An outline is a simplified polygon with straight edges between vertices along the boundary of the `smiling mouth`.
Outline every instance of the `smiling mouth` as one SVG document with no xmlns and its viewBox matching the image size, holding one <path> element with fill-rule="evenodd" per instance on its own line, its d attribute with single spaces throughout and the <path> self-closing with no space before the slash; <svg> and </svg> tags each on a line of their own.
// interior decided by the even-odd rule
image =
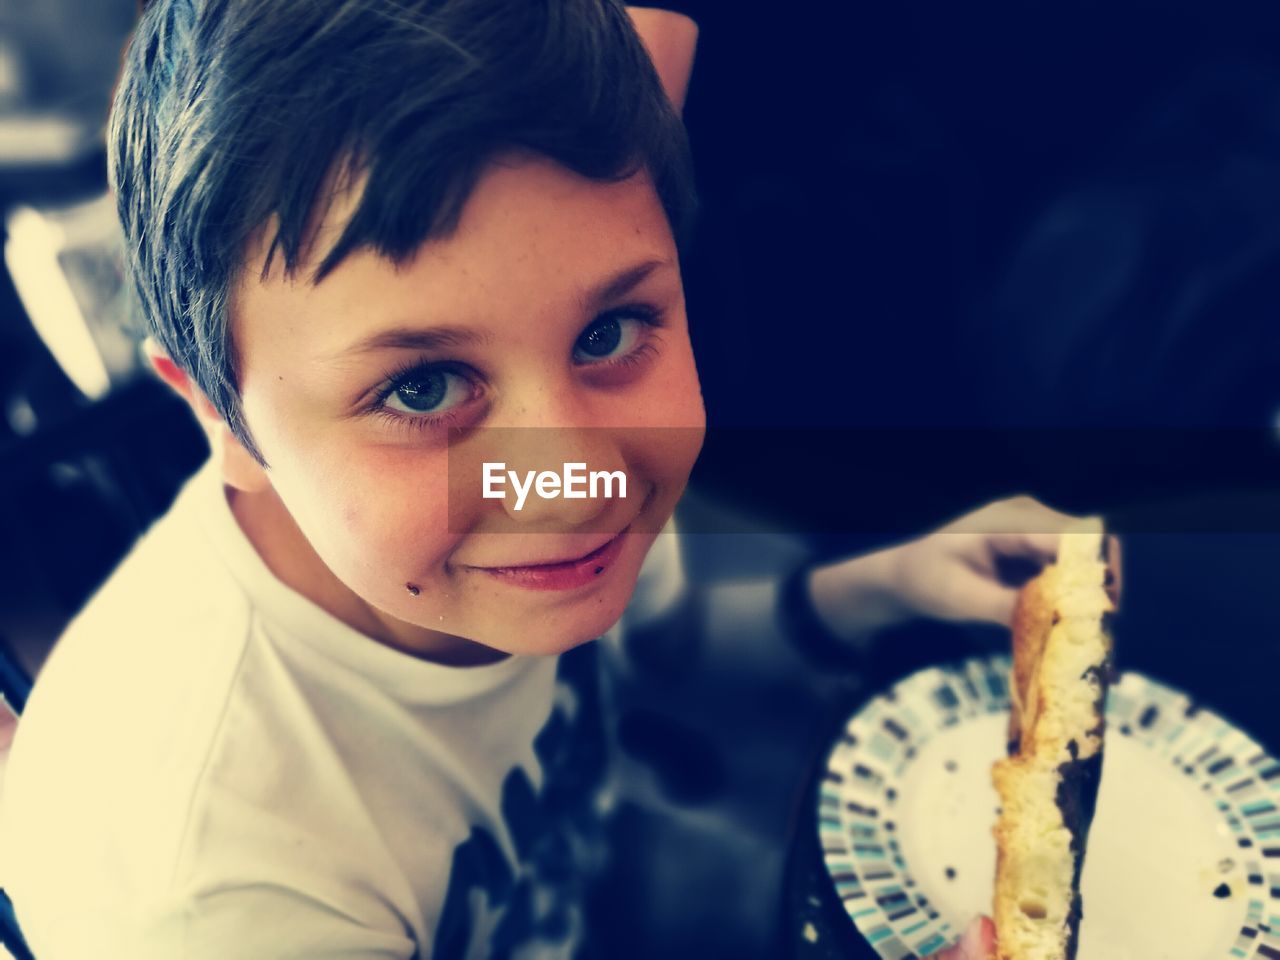
<svg viewBox="0 0 1280 960">
<path fill-rule="evenodd" d="M 588 563 L 606 553 L 629 530 L 629 526 L 611 537 L 599 546 L 584 554 L 559 560 L 540 561 L 524 564 L 497 566 L 471 566 L 474 570 L 491 573 L 506 573 L 524 571 L 550 571 L 569 568 Z"/>
<path fill-rule="evenodd" d="M 612 567 L 621 552 L 629 526 L 598 547 L 583 555 L 563 560 L 513 566 L 469 567 L 472 571 L 488 575 L 512 585 L 537 590 L 568 590 L 601 580 Z"/>
</svg>

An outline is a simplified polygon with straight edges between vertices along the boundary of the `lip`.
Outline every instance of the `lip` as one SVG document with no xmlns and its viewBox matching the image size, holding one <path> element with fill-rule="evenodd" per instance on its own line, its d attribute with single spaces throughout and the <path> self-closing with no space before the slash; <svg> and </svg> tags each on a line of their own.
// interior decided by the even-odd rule
<svg viewBox="0 0 1280 960">
<path fill-rule="evenodd" d="M 534 590 L 572 590 L 599 581 L 609 572 L 622 550 L 626 528 L 607 541 L 585 555 L 563 561 L 504 567 L 471 567 L 477 572 L 491 576 L 511 585 Z"/>
</svg>

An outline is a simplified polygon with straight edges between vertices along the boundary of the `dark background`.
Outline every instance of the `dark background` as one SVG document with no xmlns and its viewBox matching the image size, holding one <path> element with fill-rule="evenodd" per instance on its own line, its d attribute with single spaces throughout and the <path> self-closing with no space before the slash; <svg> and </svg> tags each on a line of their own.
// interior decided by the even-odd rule
<svg viewBox="0 0 1280 960">
<path fill-rule="evenodd" d="M 1277 750 L 1274 678 L 1280 665 L 1276 437 L 1280 392 L 1280 20 L 1270 3 L 996 0 L 983 4 L 708 3 L 692 9 L 703 30 L 686 112 L 702 191 L 702 224 L 684 265 L 690 314 L 712 429 L 687 512 L 694 525 L 727 509 L 772 532 L 791 532 L 792 546 L 736 567 L 764 571 L 806 550 L 825 556 L 903 538 L 998 495 L 1029 491 L 1066 510 L 1103 511 L 1126 536 L 1126 591 L 1120 663 L 1185 688 Z M 204 456 L 203 442 L 185 410 L 145 374 L 120 373 L 106 395 L 90 401 L 65 377 L 6 277 L 0 279 L 0 643 L 33 672 L 61 629 Z M 128 0 L 0 0 L 0 118 L 12 125 L 57 116 L 84 130 L 81 146 L 43 161 L 0 148 L 0 206 L 46 209 L 99 196 L 106 186 L 99 130 L 134 5 Z M 778 795 L 799 791 L 829 718 L 792 695 L 765 699 L 745 680 L 738 695 L 762 726 L 801 732 Z M 842 708 L 913 666 L 962 647 L 918 630 L 841 701 Z M 728 550 L 705 538 L 693 572 L 714 579 Z M 839 477 L 839 495 L 815 492 L 814 477 Z"/>
<path fill-rule="evenodd" d="M 797 529 L 829 531 L 812 541 L 821 552 L 865 546 L 923 529 L 993 496 L 1027 490 L 1066 510 L 1101 511 L 1127 535 L 1122 664 L 1187 687 L 1274 746 L 1280 739 L 1272 677 L 1279 662 L 1276 424 L 1280 390 L 1280 13 L 1267 3 L 997 2 L 983 4 L 704 4 L 691 7 L 703 30 L 687 108 L 704 207 L 702 230 L 686 266 L 690 316 L 713 430 L 695 478 L 697 490 Z M 815 476 L 845 480 L 843 496 L 815 494 Z"/>
</svg>

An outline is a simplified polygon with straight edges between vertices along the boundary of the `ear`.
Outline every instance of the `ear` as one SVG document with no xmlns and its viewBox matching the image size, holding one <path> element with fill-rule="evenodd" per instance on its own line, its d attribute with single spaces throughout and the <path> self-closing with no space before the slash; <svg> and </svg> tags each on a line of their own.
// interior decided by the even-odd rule
<svg viewBox="0 0 1280 960">
<path fill-rule="evenodd" d="M 213 458 L 218 463 L 224 484 L 247 493 L 261 492 L 271 485 L 266 470 L 241 443 L 204 393 L 181 367 L 175 363 L 153 338 L 147 338 L 143 344 L 143 350 L 152 368 L 163 381 L 188 404 L 207 437 Z"/>
</svg>

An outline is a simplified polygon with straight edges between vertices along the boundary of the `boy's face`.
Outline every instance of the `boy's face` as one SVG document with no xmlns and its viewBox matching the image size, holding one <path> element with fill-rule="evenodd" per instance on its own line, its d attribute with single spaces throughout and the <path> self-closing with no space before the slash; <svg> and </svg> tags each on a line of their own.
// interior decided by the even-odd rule
<svg viewBox="0 0 1280 960">
<path fill-rule="evenodd" d="M 705 416 L 688 334 L 676 249 L 662 207 L 645 175 L 616 184 L 586 180 L 545 159 L 503 157 L 481 177 L 452 236 L 428 242 L 401 268 L 369 251 L 353 253 L 319 284 L 285 278 L 277 262 L 265 281 L 250 267 L 236 293 L 233 330 L 245 418 L 268 464 L 265 486 L 237 494 L 232 504 L 258 550 L 281 579 L 360 630 L 397 646 L 457 663 L 485 658 L 483 647 L 514 653 L 553 653 L 599 635 L 616 621 L 629 599 L 644 557 L 683 489 L 701 442 Z M 510 469 L 557 469 L 566 461 L 586 461 L 590 469 L 626 470 L 628 500 L 529 499 L 515 512 L 513 500 L 482 499 L 480 482 L 450 482 L 449 460 L 463 445 L 514 432 L 536 441 L 494 450 Z M 312 248 L 322 252 L 339 233 L 356 197 L 336 201 Z M 248 264 L 260 263 L 265 247 L 249 251 Z M 487 432 L 494 426 L 537 430 Z"/>
</svg>

